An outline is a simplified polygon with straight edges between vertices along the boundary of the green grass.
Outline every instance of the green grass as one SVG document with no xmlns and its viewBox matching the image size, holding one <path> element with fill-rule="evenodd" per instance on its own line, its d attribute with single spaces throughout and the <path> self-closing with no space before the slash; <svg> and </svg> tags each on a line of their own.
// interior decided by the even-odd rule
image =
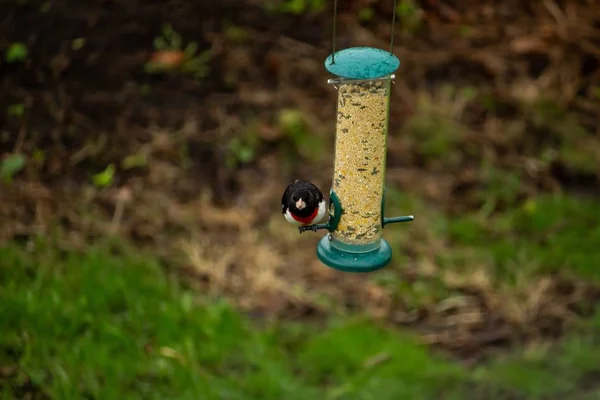
<svg viewBox="0 0 600 400">
<path fill-rule="evenodd" d="M 183 288 L 150 257 L 127 250 L 118 251 L 104 246 L 91 249 L 84 254 L 58 251 L 40 242 L 31 251 L 12 244 L 0 249 L 0 303 L 4 306 L 0 318 L 0 393 L 6 398 L 23 398 L 26 391 L 54 399 L 98 398 L 105 399 L 307 399 L 504 399 L 504 393 L 521 394 L 527 399 L 562 398 L 577 399 L 577 388 L 591 373 L 599 371 L 600 345 L 594 335 L 600 332 L 600 315 L 587 323 L 560 345 L 539 353 L 518 352 L 474 370 L 468 370 L 459 363 L 433 353 L 407 333 L 380 326 L 359 316 L 343 320 L 333 317 L 323 329 L 305 324 L 281 322 L 259 327 L 223 301 L 194 294 Z"/>
<path fill-rule="evenodd" d="M 476 371 L 475 375 L 479 380 L 483 379 L 496 387 L 511 387 L 526 395 L 526 399 L 543 399 L 548 398 L 563 399 L 597 399 L 600 392 L 596 377 L 600 370 L 600 341 L 597 337 L 600 333 L 600 312 L 592 318 L 583 323 L 557 345 L 546 348 L 542 347 L 530 351 L 511 354 L 494 361 L 489 365 Z M 581 390 L 592 382 L 596 382 L 592 390 Z"/>
<path fill-rule="evenodd" d="M 15 246 L 1 248 L 0 298 L 4 311 L 0 320 L 0 365 L 12 371 L 10 377 L 0 381 L 5 398 L 23 395 L 17 391 L 29 382 L 31 387 L 53 398 L 152 399 L 239 399 L 390 398 L 403 393 L 414 399 L 434 398 L 437 390 L 450 388 L 465 377 L 459 366 L 433 356 L 409 336 L 392 332 L 359 319 L 334 324 L 324 332 L 294 324 L 281 324 L 258 329 L 224 302 L 213 299 L 200 302 L 193 294 L 174 283 L 151 258 L 131 253 L 116 256 L 101 247 L 84 254 L 62 253 L 43 246 L 33 252 L 27 252 Z M 384 353 L 387 361 L 366 367 L 365 362 Z"/>
<path fill-rule="evenodd" d="M 597 265 L 600 258 L 600 205 L 594 199 L 583 199 L 563 194 L 543 195 L 528 200 L 521 205 L 504 212 L 488 216 L 479 214 L 469 215 L 454 221 L 448 227 L 448 235 L 456 244 L 469 245 L 483 249 L 494 259 L 495 263 L 506 270 L 510 269 L 508 264 L 517 262 L 521 265 L 530 265 L 534 269 L 530 272 L 558 272 L 596 281 L 600 280 L 600 270 Z"/>
<path fill-rule="evenodd" d="M 471 259 L 476 258 L 488 260 L 502 279 L 518 273 L 527 272 L 527 274 L 556 273 L 571 277 L 576 277 L 600 283 L 600 245 L 600 203 L 594 199 L 588 199 L 563 193 L 538 195 L 521 202 L 514 201 L 518 190 L 513 185 L 515 178 L 510 173 L 494 174 L 503 177 L 491 186 L 480 191 L 479 195 L 487 200 L 481 209 L 455 216 L 450 216 L 435 210 L 408 194 L 388 189 L 389 215 L 412 214 L 426 223 L 431 234 L 452 245 L 452 251 L 437 255 L 441 265 L 457 262 L 465 264 L 464 255 Z M 409 229 L 387 229 L 385 235 L 396 248 L 401 247 L 408 236 Z M 500 201 L 510 205 L 507 209 L 498 211 L 493 210 Z M 399 261 L 403 262 L 399 248 Z"/>
</svg>

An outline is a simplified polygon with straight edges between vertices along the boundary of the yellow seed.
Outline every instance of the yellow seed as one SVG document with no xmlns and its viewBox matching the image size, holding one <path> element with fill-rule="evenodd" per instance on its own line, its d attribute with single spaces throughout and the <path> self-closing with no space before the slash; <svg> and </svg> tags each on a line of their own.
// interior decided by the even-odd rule
<svg viewBox="0 0 600 400">
<path fill-rule="evenodd" d="M 337 229 L 332 235 L 336 239 L 344 243 L 357 245 L 373 243 L 381 239 L 381 205 L 384 181 L 389 80 L 380 87 L 374 87 L 366 83 L 344 83 L 339 87 L 338 116 L 336 127 L 336 155 L 334 163 L 334 181 L 333 188 L 339 198 L 344 210 Z M 335 179 L 342 174 L 346 179 Z"/>
</svg>

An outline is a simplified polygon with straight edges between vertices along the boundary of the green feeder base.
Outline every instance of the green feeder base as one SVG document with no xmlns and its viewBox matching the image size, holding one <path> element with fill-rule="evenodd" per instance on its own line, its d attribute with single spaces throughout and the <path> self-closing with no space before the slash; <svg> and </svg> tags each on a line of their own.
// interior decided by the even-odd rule
<svg viewBox="0 0 600 400">
<path fill-rule="evenodd" d="M 321 262 L 330 267 L 341 271 L 350 272 L 371 272 L 383 268 L 391 261 L 392 253 L 391 248 L 386 240 L 382 238 L 380 247 L 375 250 L 363 253 L 353 253 L 341 251 L 331 246 L 329 237 L 326 234 L 319 242 L 317 248 L 317 255 Z"/>
</svg>

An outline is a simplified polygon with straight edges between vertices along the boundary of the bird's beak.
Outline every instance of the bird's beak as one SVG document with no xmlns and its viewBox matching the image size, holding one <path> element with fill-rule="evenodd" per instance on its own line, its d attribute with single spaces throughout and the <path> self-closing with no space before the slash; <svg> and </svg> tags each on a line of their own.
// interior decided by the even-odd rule
<svg viewBox="0 0 600 400">
<path fill-rule="evenodd" d="M 304 209 L 306 207 L 306 203 L 300 198 L 295 204 L 297 209 L 300 210 Z"/>
</svg>

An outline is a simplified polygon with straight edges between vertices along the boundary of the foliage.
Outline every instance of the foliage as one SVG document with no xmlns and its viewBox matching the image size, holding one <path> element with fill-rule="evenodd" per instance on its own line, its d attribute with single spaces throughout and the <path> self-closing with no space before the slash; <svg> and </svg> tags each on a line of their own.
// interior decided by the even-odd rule
<svg viewBox="0 0 600 400">
<path fill-rule="evenodd" d="M 326 4 L 324 0 L 277 0 L 275 1 L 270 1 L 266 3 L 265 7 L 268 11 L 275 12 L 297 15 L 301 15 L 307 13 L 318 12 L 323 10 Z"/>
<path fill-rule="evenodd" d="M 184 47 L 181 35 L 175 31 L 170 24 L 165 24 L 162 29 L 162 35 L 154 39 L 155 57 L 144 66 L 147 73 L 164 73 L 175 69 L 192 76 L 197 79 L 205 78 L 209 72 L 208 62 L 210 61 L 212 56 L 209 50 L 198 52 L 198 44 L 195 42 L 188 42 Z"/>
<path fill-rule="evenodd" d="M 94 175 L 92 179 L 94 184 L 99 187 L 105 187 L 111 185 L 113 181 L 114 176 L 116 169 L 115 165 L 111 163 L 107 166 L 105 170 Z"/>
<path fill-rule="evenodd" d="M 0 178 L 6 183 L 10 183 L 16 174 L 23 170 L 26 164 L 26 158 L 23 154 L 17 153 L 16 154 L 8 155 L 4 158 L 0 164 Z"/>
<path fill-rule="evenodd" d="M 5 59 L 7 63 L 15 63 L 22 62 L 26 60 L 28 56 L 28 48 L 24 43 L 16 42 L 9 46 L 5 53 Z"/>
<path fill-rule="evenodd" d="M 8 107 L 7 110 L 7 115 L 13 117 L 17 118 L 21 118 L 24 116 L 25 112 L 25 108 L 24 104 L 20 103 L 16 103 L 18 104 L 13 104 Z"/>
</svg>

